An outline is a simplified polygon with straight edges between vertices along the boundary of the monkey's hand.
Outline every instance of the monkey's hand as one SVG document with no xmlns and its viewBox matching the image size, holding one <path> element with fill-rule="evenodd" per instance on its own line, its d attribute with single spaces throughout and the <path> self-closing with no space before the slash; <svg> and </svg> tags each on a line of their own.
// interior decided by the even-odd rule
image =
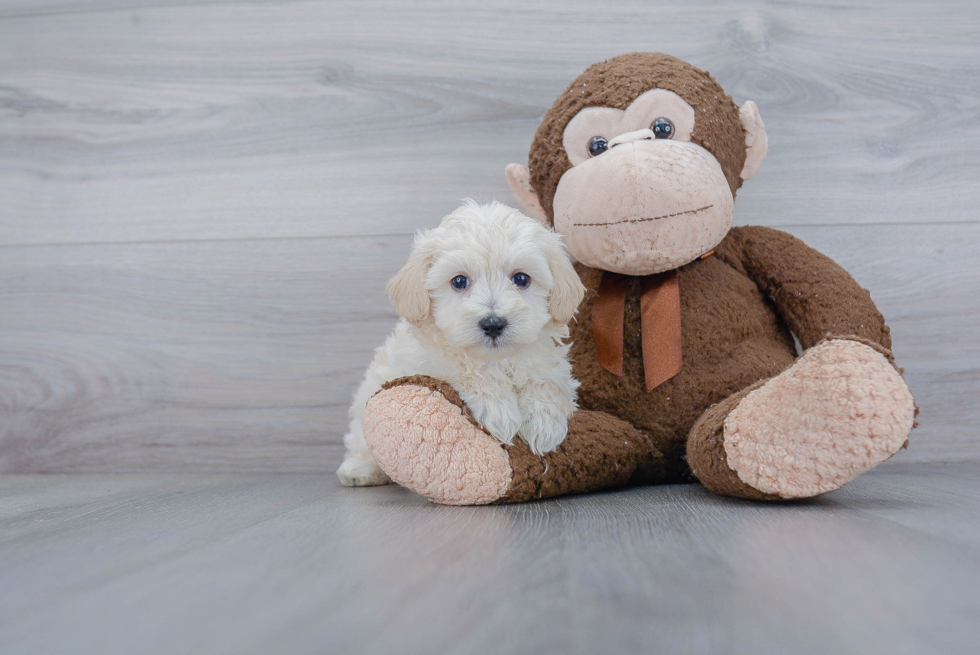
<svg viewBox="0 0 980 655">
<path fill-rule="evenodd" d="M 469 409 L 450 385 L 437 379 L 415 376 L 392 382 L 368 401 L 363 417 L 364 436 L 373 456 L 393 481 L 438 503 L 464 505 L 519 502 L 569 493 L 577 493 L 625 484 L 638 469 L 652 471 L 661 466 L 662 457 L 651 445 L 649 439 L 622 420 L 602 412 L 576 411 L 567 425 L 568 434 L 558 449 L 542 456 L 535 455 L 521 439 L 511 445 L 502 444 L 477 423 Z"/>
</svg>

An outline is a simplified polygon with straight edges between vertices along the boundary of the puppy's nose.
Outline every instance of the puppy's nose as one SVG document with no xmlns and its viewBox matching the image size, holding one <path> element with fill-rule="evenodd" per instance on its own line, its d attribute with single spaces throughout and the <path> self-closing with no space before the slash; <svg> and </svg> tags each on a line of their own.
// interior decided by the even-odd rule
<svg viewBox="0 0 980 655">
<path fill-rule="evenodd" d="M 507 319 L 493 315 L 485 317 L 479 322 L 479 325 L 486 335 L 493 339 L 498 337 L 503 332 L 507 325 Z"/>
</svg>

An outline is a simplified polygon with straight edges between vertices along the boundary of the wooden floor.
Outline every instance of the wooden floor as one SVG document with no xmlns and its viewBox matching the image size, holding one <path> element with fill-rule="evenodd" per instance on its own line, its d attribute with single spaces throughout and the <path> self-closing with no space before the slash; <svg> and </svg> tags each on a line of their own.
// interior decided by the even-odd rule
<svg viewBox="0 0 980 655">
<path fill-rule="evenodd" d="M 980 639 L 980 464 L 915 464 L 880 468 L 839 491 L 813 501 L 775 505 L 719 498 L 694 485 L 634 489 L 504 507 L 454 508 L 434 506 L 401 488 L 346 489 L 329 476 L 310 474 L 203 474 L 4 476 L 0 486 L 0 653 L 753 653 L 975 653 Z"/>
</svg>

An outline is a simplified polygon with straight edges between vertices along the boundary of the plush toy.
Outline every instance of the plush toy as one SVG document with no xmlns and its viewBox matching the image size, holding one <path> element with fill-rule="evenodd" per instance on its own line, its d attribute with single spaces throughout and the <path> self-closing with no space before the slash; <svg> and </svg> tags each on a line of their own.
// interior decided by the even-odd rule
<svg viewBox="0 0 980 655">
<path fill-rule="evenodd" d="M 844 269 L 789 234 L 763 227 L 732 227 L 735 191 L 758 171 L 767 149 L 767 136 L 756 105 L 750 101 L 739 108 L 708 73 L 668 55 L 636 52 L 593 65 L 571 84 L 546 114 L 531 145 L 528 168 L 513 163 L 507 169 L 508 180 L 524 212 L 550 224 L 564 236 L 587 292 L 571 330 L 573 370 L 580 382 L 579 409 L 570 420 L 568 435 L 559 450 L 539 458 L 518 440 L 506 447 L 482 430 L 453 389 L 441 380 L 417 376 L 393 381 L 369 401 L 364 418 L 365 437 L 380 466 L 396 482 L 442 504 L 482 504 L 521 501 L 630 484 L 656 484 L 696 479 L 716 493 L 760 500 L 806 498 L 834 490 L 893 455 L 907 443 L 917 409 L 892 355 L 889 331 L 870 296 Z"/>
</svg>

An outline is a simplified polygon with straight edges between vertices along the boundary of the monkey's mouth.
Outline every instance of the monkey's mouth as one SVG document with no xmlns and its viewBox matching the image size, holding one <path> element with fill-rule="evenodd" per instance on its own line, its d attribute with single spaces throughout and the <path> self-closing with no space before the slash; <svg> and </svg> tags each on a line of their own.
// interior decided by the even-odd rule
<svg viewBox="0 0 980 655">
<path fill-rule="evenodd" d="M 713 203 L 699 208 L 672 213 L 654 217 L 630 219 L 625 219 L 620 221 L 608 222 L 578 223 L 573 223 L 573 226 L 580 227 L 600 227 L 624 224 L 639 223 L 659 220 L 684 215 L 692 215 L 713 208 Z"/>
</svg>

